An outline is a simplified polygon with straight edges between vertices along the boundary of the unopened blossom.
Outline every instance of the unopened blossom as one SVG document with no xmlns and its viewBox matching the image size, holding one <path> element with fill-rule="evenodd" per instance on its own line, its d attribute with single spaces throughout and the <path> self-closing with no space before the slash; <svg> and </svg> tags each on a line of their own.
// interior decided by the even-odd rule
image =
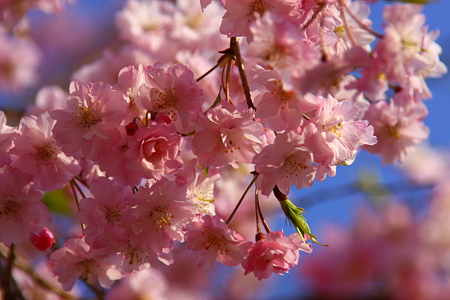
<svg viewBox="0 0 450 300">
<path fill-rule="evenodd" d="M 30 232 L 30 240 L 33 245 L 40 251 L 44 251 L 51 247 L 55 242 L 54 236 L 52 232 L 47 228 L 46 227 L 42 229 L 42 231 L 37 234 L 33 233 Z"/>
<path fill-rule="evenodd" d="M 253 273 L 258 280 L 267 279 L 274 273 L 282 274 L 288 273 L 290 269 L 297 265 L 299 257 L 299 250 L 310 252 L 303 244 L 299 244 L 299 237 L 297 233 L 292 234 L 287 238 L 283 232 L 284 231 L 271 231 L 261 240 L 256 242 L 251 249 L 246 259 L 241 263 L 245 271 L 245 275 Z"/>
<path fill-rule="evenodd" d="M 22 118 L 18 132 L 19 136 L 14 139 L 14 147 L 9 151 L 13 156 L 13 161 L 12 166 L 19 169 L 23 172 L 33 175 L 36 188 L 42 191 L 49 191 L 64 187 L 71 179 L 79 174 L 81 169 L 74 159 L 66 156 L 61 149 L 56 143 L 52 133 L 52 129 L 56 121 L 51 118 L 47 112 L 37 117 L 34 116 Z"/>
<path fill-rule="evenodd" d="M 70 86 L 70 95 L 67 101 L 68 109 L 57 109 L 49 112 L 51 117 L 57 121 L 53 129 L 53 132 L 56 142 L 66 154 L 78 158 L 84 157 L 93 160 L 97 160 L 109 154 L 112 147 L 120 140 L 120 134 L 117 127 L 126 116 L 127 108 L 127 103 L 122 93 L 116 91 L 108 84 L 100 82 L 92 83 L 76 82 L 72 82 Z"/>
<path fill-rule="evenodd" d="M 252 243 L 246 239 L 236 231 L 229 229 L 227 224 L 217 215 L 212 216 L 206 215 L 190 223 L 183 228 L 186 232 L 186 243 L 188 248 L 194 251 L 200 251 L 200 258 L 197 264 L 198 269 L 206 269 L 212 266 L 215 260 L 227 266 L 234 266 L 240 264 L 245 257 Z"/>
<path fill-rule="evenodd" d="M 189 69 L 187 65 L 181 64 L 176 64 L 170 67 L 167 67 L 161 63 L 158 63 L 153 66 L 147 66 L 144 71 L 146 88 L 142 88 L 143 90 L 150 89 L 146 96 L 143 91 L 141 94 L 147 97 L 142 99 L 142 104 L 146 109 L 151 111 L 165 114 L 170 117 L 177 127 L 178 131 L 185 133 L 192 131 L 195 119 L 200 111 L 204 100 L 203 96 L 203 92 L 198 86 L 195 80 L 193 72 Z"/>
<path fill-rule="evenodd" d="M 288 194 L 292 183 L 299 189 L 303 187 L 309 188 L 312 184 L 315 178 L 316 168 L 312 151 L 308 147 L 305 143 L 305 136 L 295 131 L 291 130 L 283 133 L 278 134 L 273 144 L 271 144 L 262 149 L 262 151 L 254 157 L 253 162 L 255 165 L 255 169 L 259 174 L 256 185 L 261 191 L 263 195 L 269 195 L 276 184 L 282 192 Z"/>
<path fill-rule="evenodd" d="M 47 207 L 41 202 L 42 194 L 36 190 L 32 182 L 32 176 L 23 173 L 18 169 L 13 169 L 9 166 L 4 166 L 0 171 L 0 226 L 3 230 L 0 230 L 0 241 L 7 246 L 18 243 L 25 238 L 28 238 L 30 232 L 37 234 L 51 221 L 50 215 L 48 214 Z"/>
<path fill-rule="evenodd" d="M 99 252 L 87 245 L 83 239 L 73 238 L 66 242 L 64 247 L 53 252 L 49 259 L 54 265 L 53 270 L 64 290 L 68 291 L 72 289 L 77 279 L 80 278 L 91 283 L 98 283 L 104 288 L 109 288 L 114 281 L 122 278 L 122 273 L 114 267 L 117 264 L 119 256 L 115 255 L 106 258 L 100 255 Z"/>
<path fill-rule="evenodd" d="M 10 164 L 11 162 L 11 157 L 9 153 L 8 153 L 10 149 L 12 146 L 12 142 L 13 138 L 17 135 L 16 130 L 17 132 L 17 128 L 11 127 L 6 124 L 7 121 L 5 113 L 2 111 L 0 111 L 0 167 L 1 167 L 6 164 Z"/>
<path fill-rule="evenodd" d="M 236 161 L 250 163 L 255 154 L 259 152 L 262 146 L 266 143 L 266 139 L 264 129 L 261 124 L 253 120 L 253 110 L 249 109 L 239 111 L 228 102 L 222 101 L 221 104 L 207 111 L 207 113 L 199 115 L 198 124 L 199 124 L 193 139 L 193 151 L 198 157 L 199 163 L 203 166 L 223 166 Z"/>
<path fill-rule="evenodd" d="M 143 247 L 149 250 L 147 252 L 159 254 L 163 252 L 165 248 L 171 248 L 174 240 L 184 241 L 184 233 L 182 229 L 193 217 L 196 208 L 192 201 L 186 197 L 186 191 L 178 186 L 175 182 L 163 178 L 161 182 L 155 183 L 150 187 L 140 187 L 137 193 L 126 198 L 128 204 L 132 207 L 124 217 L 130 224 L 131 244 L 132 248 Z"/>
</svg>

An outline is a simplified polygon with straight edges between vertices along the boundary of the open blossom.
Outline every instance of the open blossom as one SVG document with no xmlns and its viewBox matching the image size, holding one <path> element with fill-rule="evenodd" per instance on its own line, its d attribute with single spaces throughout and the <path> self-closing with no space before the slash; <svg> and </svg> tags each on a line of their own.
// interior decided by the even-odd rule
<svg viewBox="0 0 450 300">
<path fill-rule="evenodd" d="M 146 86 L 141 88 L 141 95 L 148 97 L 142 99 L 142 105 L 147 109 L 153 112 L 162 113 L 168 115 L 177 127 L 177 130 L 184 133 L 190 132 L 197 116 L 201 109 L 204 100 L 203 96 L 203 92 L 196 83 L 193 72 L 185 64 L 176 64 L 168 68 L 160 62 L 152 66 L 148 66 L 144 69 Z M 145 95 L 146 88 L 150 91 Z"/>
<path fill-rule="evenodd" d="M 80 277 L 84 280 L 93 283 L 98 283 L 105 288 L 109 288 L 114 281 L 122 278 L 121 272 L 116 268 L 118 255 L 114 255 L 106 258 L 100 255 L 99 252 L 87 245 L 83 239 L 73 238 L 66 242 L 64 247 L 53 252 L 50 259 L 54 266 L 53 270 L 64 290 L 71 290 L 77 279 Z"/>
<path fill-rule="evenodd" d="M 97 160 L 110 154 L 111 148 L 120 140 L 120 134 L 117 127 L 125 117 L 127 109 L 127 104 L 122 93 L 113 90 L 111 86 L 105 83 L 99 82 L 94 83 L 72 82 L 70 86 L 70 94 L 67 103 L 68 109 L 57 109 L 49 112 L 51 117 L 57 121 L 53 129 L 53 133 L 57 143 L 67 155 L 71 155 L 75 158 L 85 158 L 93 160 Z"/>
<path fill-rule="evenodd" d="M 246 255 L 252 243 L 248 241 L 236 231 L 229 229 L 227 224 L 217 215 L 212 216 L 206 215 L 196 221 L 190 223 L 183 228 L 186 232 L 186 243 L 188 248 L 194 251 L 201 251 L 201 256 L 196 267 L 200 269 L 205 269 L 211 267 L 216 260 L 227 266 L 234 266 L 240 264 Z"/>
<path fill-rule="evenodd" d="M 9 166 L 4 166 L 0 171 L 0 241 L 7 246 L 18 243 L 23 239 L 29 237 L 29 232 L 37 234 L 49 223 L 51 219 L 46 206 L 40 201 L 42 196 L 40 192 L 36 191 L 30 175 L 24 174 L 18 169 L 13 169 Z"/>
<path fill-rule="evenodd" d="M 56 144 L 51 131 L 56 121 L 51 118 L 47 112 L 37 117 L 34 116 L 22 118 L 18 131 L 19 135 L 14 141 L 14 147 L 9 151 L 13 156 L 13 160 L 12 167 L 20 169 L 22 172 L 30 174 L 34 176 L 34 182 L 38 190 L 45 191 L 49 191 L 64 187 L 71 179 L 79 174 L 81 169 L 74 159 L 66 156 Z"/>
<path fill-rule="evenodd" d="M 308 121 L 316 126 L 317 130 L 316 135 L 322 137 L 323 142 L 333 151 L 333 158 L 328 163 L 332 165 L 336 165 L 343 162 L 348 164 L 352 163 L 360 146 L 367 145 L 373 145 L 378 141 L 374 135 L 374 130 L 367 120 L 358 120 L 362 116 L 362 112 L 358 105 L 354 102 L 349 100 L 340 101 L 331 96 L 322 99 L 322 106 L 316 111 L 315 116 Z M 316 143 L 313 148 L 313 152 L 320 146 Z"/>
<path fill-rule="evenodd" d="M 12 142 L 13 138 L 17 135 L 16 130 L 16 128 L 6 125 L 7 120 L 4 112 L 0 110 L 0 167 L 1 167 L 6 164 L 10 164 L 11 162 L 11 157 L 9 153 L 9 151 L 12 146 Z"/>
<path fill-rule="evenodd" d="M 253 35 L 253 40 L 249 44 L 247 56 L 252 58 L 256 58 L 259 64 L 283 69 L 292 67 L 298 65 L 306 65 L 311 66 L 319 62 L 321 53 L 310 44 L 304 42 L 303 38 L 304 34 L 300 27 L 287 19 L 278 17 L 272 13 L 267 13 L 262 17 L 257 19 L 250 28 Z"/>
<path fill-rule="evenodd" d="M 254 157 L 253 161 L 256 170 L 259 174 L 256 185 L 261 191 L 263 195 L 269 195 L 276 184 L 282 192 L 287 194 L 292 184 L 293 184 L 299 189 L 303 187 L 310 187 L 315 179 L 316 169 L 312 152 L 305 143 L 305 136 L 295 131 L 291 130 L 283 133 L 278 134 L 273 144 L 267 146 L 258 154 Z"/>
<path fill-rule="evenodd" d="M 186 191 L 178 186 L 175 182 L 162 179 L 162 181 L 155 183 L 150 187 L 140 187 L 137 193 L 126 198 L 132 209 L 122 218 L 130 224 L 126 225 L 131 236 L 131 245 L 133 248 L 142 247 L 146 248 L 148 252 L 159 254 L 163 252 L 165 248 L 171 248 L 174 240 L 184 241 L 184 233 L 182 229 L 184 225 L 191 221 L 196 208 L 191 199 L 186 198 Z"/>
<path fill-rule="evenodd" d="M 418 144 L 424 141 L 429 136 L 429 128 L 423 123 L 423 119 L 428 115 L 428 111 L 425 105 L 421 102 L 411 101 L 403 105 L 399 105 L 394 101 L 388 102 L 381 101 L 370 105 L 365 117 L 373 126 L 378 139 L 378 143 L 369 147 L 364 148 L 372 153 L 381 155 L 383 164 L 392 163 L 396 161 L 402 162 L 406 155 Z M 393 100 L 399 99 L 401 95 L 396 95 Z"/>
<path fill-rule="evenodd" d="M 198 157 L 199 163 L 203 166 L 223 166 L 236 161 L 250 163 L 254 156 L 266 142 L 264 127 L 259 123 L 252 120 L 254 112 L 250 109 L 239 111 L 228 102 L 222 101 L 221 104 L 207 111 L 206 115 L 203 114 L 199 115 L 198 126 L 193 141 L 193 151 Z"/>
<path fill-rule="evenodd" d="M 299 257 L 299 250 L 310 252 L 312 251 L 304 244 L 299 243 L 300 238 L 298 234 L 294 233 L 287 237 L 285 235 L 282 231 L 271 231 L 266 235 L 264 239 L 256 242 L 251 249 L 246 259 L 242 262 L 242 266 L 245 270 L 245 275 L 253 273 L 258 280 L 267 279 L 274 273 L 283 274 L 288 272 L 292 268 L 297 265 Z"/>
<path fill-rule="evenodd" d="M 2 31 L 0 31 L 0 86 L 3 91 L 14 93 L 18 92 L 34 84 L 37 79 L 37 70 L 40 58 L 40 55 L 37 48 L 31 41 L 8 36 Z"/>
<path fill-rule="evenodd" d="M 78 215 L 78 217 L 81 223 L 85 224 L 83 231 L 87 243 L 95 246 L 96 238 L 106 232 L 111 232 L 116 231 L 123 234 L 123 230 L 119 227 L 122 223 L 122 215 L 124 210 L 129 208 L 125 201 L 125 197 L 131 193 L 131 190 L 119 185 L 104 177 L 101 177 L 94 181 L 90 185 L 90 191 L 93 197 L 94 198 L 84 198 L 80 200 Z"/>
<path fill-rule="evenodd" d="M 280 131 L 290 128 L 294 129 L 299 127 L 304 122 L 304 118 L 300 116 L 304 113 L 318 107 L 316 103 L 311 103 L 306 100 L 307 96 L 301 97 L 295 90 L 287 89 L 283 86 L 283 81 L 281 75 L 274 70 L 266 70 L 259 66 L 255 66 L 251 71 L 253 78 L 253 88 L 261 92 L 255 97 L 254 101 L 257 106 L 256 117 L 260 119 L 263 125 L 273 130 Z"/>
<path fill-rule="evenodd" d="M 220 28 L 220 32 L 227 35 L 229 37 L 233 37 L 246 36 L 249 42 L 253 40 L 253 35 L 250 30 L 250 25 L 259 17 L 270 11 L 284 17 L 289 17 L 290 13 L 296 8 L 296 1 L 288 0 L 227 0 L 224 4 L 226 11 L 223 17 L 222 23 Z"/>
</svg>

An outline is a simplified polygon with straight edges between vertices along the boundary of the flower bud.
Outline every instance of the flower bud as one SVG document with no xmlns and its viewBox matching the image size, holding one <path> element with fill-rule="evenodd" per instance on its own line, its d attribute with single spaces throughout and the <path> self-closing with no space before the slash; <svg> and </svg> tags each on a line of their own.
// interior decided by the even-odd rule
<svg viewBox="0 0 450 300">
<path fill-rule="evenodd" d="M 53 234 L 47 227 L 43 228 L 41 232 L 37 235 L 31 232 L 29 233 L 31 243 L 40 251 L 44 251 L 51 247 L 55 241 Z"/>
</svg>

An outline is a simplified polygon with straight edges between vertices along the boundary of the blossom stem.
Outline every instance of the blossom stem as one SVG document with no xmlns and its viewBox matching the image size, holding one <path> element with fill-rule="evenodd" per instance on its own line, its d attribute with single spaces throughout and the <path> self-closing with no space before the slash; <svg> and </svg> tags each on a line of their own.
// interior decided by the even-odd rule
<svg viewBox="0 0 450 300">
<path fill-rule="evenodd" d="M 12 277 L 12 268 L 14 263 L 15 255 L 14 250 L 15 246 L 16 245 L 12 244 L 9 248 L 9 254 L 7 258 L 5 269 L 4 277 L 2 280 L 2 284 L 3 290 L 4 296 L 3 294 L 4 299 L 12 299 L 14 298 L 14 294 L 11 288 L 11 284 L 13 280 Z"/>
<path fill-rule="evenodd" d="M 366 25 L 361 22 L 362 21 L 358 19 L 348 7 L 342 0 L 339 1 L 339 2 L 341 6 L 345 8 L 351 17 L 357 22 L 361 29 L 365 30 L 373 35 L 378 38 L 383 38 L 384 36 L 384 35 L 377 32 L 372 29 Z"/>
<path fill-rule="evenodd" d="M 34 281 L 42 287 L 58 295 L 64 299 L 74 300 L 78 299 L 77 298 L 68 293 L 57 288 L 44 280 L 40 277 L 29 267 L 22 261 L 15 259 L 14 262 L 14 267 L 16 267 L 22 270 L 28 274 Z M 1 255 L 6 258 L 6 257 L 5 253 L 1 252 Z M 24 299 L 21 295 L 20 299 Z M 16 297 L 19 295 L 15 295 Z"/>
<path fill-rule="evenodd" d="M 345 28 L 345 31 L 347 31 L 348 36 L 352 45 L 353 46 L 357 46 L 357 44 L 354 38 L 354 36 L 348 24 L 346 12 L 344 8 L 346 7 L 342 5 L 339 8 L 341 13 Z M 340 0 L 340 4 L 342 4 L 342 1 Z"/>
<path fill-rule="evenodd" d="M 79 201 L 77 193 L 75 189 L 76 186 L 77 188 L 77 190 L 80 191 L 79 187 L 74 180 L 73 178 L 70 182 L 70 184 L 75 200 L 78 212 L 79 210 Z M 85 228 L 85 226 L 82 222 L 81 225 L 82 230 L 86 229 Z M 81 191 L 80 194 L 82 194 L 83 198 L 85 198 L 84 194 Z"/>
<path fill-rule="evenodd" d="M 196 79 L 196 82 L 198 82 L 204 78 L 217 68 L 217 67 L 221 64 L 217 63 L 205 73 Z"/>
<path fill-rule="evenodd" d="M 251 108 L 256 110 L 256 108 L 253 103 L 251 98 L 250 89 L 247 78 L 244 68 L 243 60 L 241 54 L 238 40 L 235 36 L 230 39 L 230 47 L 233 51 L 235 55 L 236 59 L 236 65 L 238 68 L 241 80 L 241 81 L 244 91 L 248 108 Z"/>
<path fill-rule="evenodd" d="M 230 59 L 227 64 L 226 75 L 225 87 L 226 101 L 230 102 L 231 101 L 230 96 L 230 88 L 231 76 L 231 72 L 232 60 Z"/>
<path fill-rule="evenodd" d="M 261 220 L 261 224 L 262 223 L 267 233 L 271 232 L 270 228 L 265 220 L 264 216 L 263 216 L 259 201 L 259 197 L 257 200 L 256 210 L 257 216 L 258 214 Z M 258 232 L 260 232 L 259 230 Z"/>
<path fill-rule="evenodd" d="M 259 174 L 253 174 L 254 176 L 252 180 L 248 186 L 239 200 L 236 206 L 227 220 L 226 223 L 228 225 L 230 224 L 235 214 L 239 208 L 244 199 L 251 187 L 256 181 L 257 178 Z"/>
<path fill-rule="evenodd" d="M 311 18 L 302 28 L 304 30 L 311 24 L 320 13 L 321 12 L 322 12 L 328 3 L 328 1 L 326 0 L 322 0 L 324 1 L 318 2 L 318 4 L 319 8 L 316 10 Z"/>
</svg>

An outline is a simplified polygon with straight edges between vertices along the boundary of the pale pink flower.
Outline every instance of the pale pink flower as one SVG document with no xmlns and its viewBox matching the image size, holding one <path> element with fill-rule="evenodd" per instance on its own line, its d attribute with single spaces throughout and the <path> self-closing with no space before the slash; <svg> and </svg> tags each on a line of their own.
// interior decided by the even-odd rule
<svg viewBox="0 0 450 300">
<path fill-rule="evenodd" d="M 200 270 L 210 268 L 216 260 L 227 266 L 236 266 L 242 262 L 252 244 L 236 231 L 229 229 L 227 224 L 217 215 L 212 216 L 206 215 L 183 227 L 186 232 L 186 242 L 188 249 L 195 251 L 201 251 L 199 260 L 197 266 Z"/>
<path fill-rule="evenodd" d="M 27 108 L 26 115 L 33 115 L 37 116 L 53 108 L 67 108 L 66 102 L 68 97 L 68 93 L 59 86 L 55 85 L 45 86 L 40 89 L 39 90 L 36 95 L 36 99 L 34 105 Z"/>
<path fill-rule="evenodd" d="M 207 111 L 207 114 L 200 114 L 198 120 L 198 127 L 193 139 L 193 151 L 198 157 L 199 163 L 203 166 L 223 166 L 236 161 L 250 163 L 254 155 L 260 151 L 261 147 L 265 145 L 266 141 L 264 129 L 261 124 L 253 120 L 253 110 L 247 109 L 239 111 L 228 102 L 222 101 L 219 105 Z"/>
<path fill-rule="evenodd" d="M 215 183 L 219 180 L 221 176 L 218 170 L 214 168 L 208 168 L 207 172 L 199 165 L 197 159 L 195 158 L 186 164 L 183 170 L 179 170 L 176 175 L 176 181 L 179 186 L 185 188 L 187 191 L 187 197 L 193 201 L 197 208 L 197 213 L 202 215 L 205 214 L 215 215 L 215 204 L 214 191 Z"/>
<path fill-rule="evenodd" d="M 41 232 L 37 234 L 30 232 L 30 240 L 33 245 L 40 251 L 44 251 L 51 247 L 55 242 L 54 235 L 48 228 L 44 227 Z"/>
<path fill-rule="evenodd" d="M 407 154 L 414 149 L 414 146 L 424 141 L 429 136 L 429 128 L 423 123 L 423 119 L 428 115 L 428 111 L 425 105 L 421 102 L 410 102 L 404 105 L 397 105 L 394 100 L 389 103 L 380 100 L 380 102 L 372 104 L 364 117 L 373 125 L 375 133 L 378 139 L 378 143 L 369 147 L 364 148 L 372 153 L 381 155 L 383 164 L 393 163 L 395 161 L 402 162 Z"/>
<path fill-rule="evenodd" d="M 175 182 L 165 179 L 149 187 L 140 187 L 137 193 L 126 198 L 131 208 L 123 219 L 130 223 L 131 243 L 132 248 L 143 247 L 149 252 L 158 254 L 162 253 L 165 248 L 171 248 L 174 240 L 184 241 L 184 233 L 181 228 L 193 219 L 196 208 L 191 199 L 186 198 L 186 191 L 178 186 Z"/>
<path fill-rule="evenodd" d="M 40 54 L 36 46 L 31 41 L 8 36 L 4 32 L 0 30 L 0 88 L 4 91 L 11 93 L 16 93 L 35 84 L 37 80 L 37 70 L 40 59 Z"/>
<path fill-rule="evenodd" d="M 51 131 L 56 121 L 51 118 L 46 111 L 38 117 L 33 116 L 22 118 L 18 131 L 19 135 L 14 141 L 14 147 L 9 151 L 13 156 L 12 167 L 20 169 L 22 172 L 30 174 L 34 176 L 34 182 L 37 189 L 43 191 L 49 191 L 62 188 L 74 177 L 80 173 L 81 169 L 75 160 L 66 156 L 56 144 Z"/>
<path fill-rule="evenodd" d="M 283 86 L 283 81 L 281 75 L 274 70 L 266 70 L 259 66 L 255 66 L 251 71 L 253 78 L 253 89 L 261 92 L 254 97 L 254 102 L 257 107 L 256 118 L 261 119 L 261 124 L 275 131 L 281 131 L 290 127 L 294 129 L 303 124 L 304 119 L 301 115 L 318 107 L 318 104 L 307 100 L 308 95 L 302 98 L 294 89 L 288 89 Z"/>
<path fill-rule="evenodd" d="M 50 111 L 50 116 L 57 121 L 53 129 L 54 136 L 57 143 L 67 155 L 71 155 L 76 158 L 80 158 L 84 157 L 93 160 L 97 160 L 110 154 L 111 148 L 120 140 L 120 134 L 117 127 L 126 116 L 127 104 L 122 93 L 112 89 L 110 85 L 100 82 L 92 83 L 76 82 L 72 82 L 70 88 L 70 95 L 67 101 L 68 109 L 59 109 Z"/>
<path fill-rule="evenodd" d="M 343 162 L 347 164 L 351 164 L 355 157 L 359 147 L 365 145 L 374 145 L 377 141 L 373 131 L 373 126 L 369 125 L 367 120 L 358 120 L 361 114 L 359 106 L 352 101 L 346 100 L 338 102 L 334 97 L 330 96 L 323 98 L 322 106 L 316 111 L 315 116 L 308 121 L 314 124 L 318 131 L 317 133 L 323 138 L 329 148 L 331 148 L 334 154 L 334 158 L 329 162 L 332 166 Z"/>
<path fill-rule="evenodd" d="M 148 269 L 133 273 L 127 276 L 117 284 L 112 287 L 109 291 L 106 297 L 107 300 L 141 299 L 151 299 L 166 300 L 168 299 L 167 294 L 169 290 L 169 286 L 163 273 L 155 268 Z"/>
<path fill-rule="evenodd" d="M 256 185 L 263 195 L 269 195 L 276 184 L 284 194 L 288 194 L 292 183 L 299 189 L 303 187 L 309 188 L 312 184 L 315 178 L 316 168 L 312 152 L 305 143 L 305 136 L 293 130 L 290 130 L 283 133 L 278 134 L 273 144 L 271 144 L 262 149 L 262 151 L 254 157 L 253 162 L 255 165 L 255 169 L 259 174 Z"/>
<path fill-rule="evenodd" d="M 122 186 L 104 177 L 101 177 L 90 183 L 90 191 L 92 195 L 92 198 L 84 198 L 80 200 L 78 215 L 79 221 L 86 225 L 82 232 L 85 236 L 85 241 L 89 244 L 95 246 L 96 239 L 105 232 L 112 231 L 118 231 L 123 234 L 123 230 L 119 228 L 122 224 L 122 215 L 124 210 L 129 209 L 129 207 L 126 203 L 125 198 L 131 193 L 131 189 Z"/>
<path fill-rule="evenodd" d="M 248 41 L 252 42 L 253 36 L 250 30 L 250 25 L 259 17 L 270 11 L 282 17 L 289 17 L 290 13 L 296 8 L 296 1 L 288 0 L 227 0 L 224 4 L 226 12 L 225 12 L 220 29 L 221 34 L 225 34 L 229 37 L 235 37 L 246 36 Z"/>
<path fill-rule="evenodd" d="M 142 104 L 146 109 L 151 111 L 165 114 L 169 116 L 175 124 L 179 132 L 186 133 L 190 132 L 197 116 L 201 109 L 204 100 L 203 96 L 203 92 L 198 86 L 195 80 L 193 72 L 185 64 L 176 64 L 168 68 L 160 63 L 158 63 L 153 66 L 148 66 L 144 69 L 146 86 L 150 89 L 147 95 L 141 94 L 149 98 L 142 98 Z"/>
<path fill-rule="evenodd" d="M 7 246 L 18 243 L 23 239 L 29 237 L 29 232 L 38 233 L 51 221 L 50 215 L 48 214 L 47 207 L 40 201 L 42 196 L 40 192 L 36 191 L 30 175 L 24 174 L 19 169 L 13 169 L 9 166 L 4 166 L 0 171 L 0 225 L 2 229 L 0 232 L 0 241 Z"/>
<path fill-rule="evenodd" d="M 279 68 L 291 68 L 296 65 L 305 65 L 312 66 L 318 63 L 320 59 L 320 52 L 310 44 L 304 42 L 303 37 L 304 34 L 300 27 L 285 18 L 280 18 L 272 13 L 267 13 L 262 17 L 257 19 L 250 28 L 253 35 L 253 39 L 248 46 L 247 56 L 257 59 L 259 64 Z"/>
<path fill-rule="evenodd" d="M 12 142 L 14 138 L 17 134 L 17 128 L 6 125 L 7 120 L 4 112 L 0 110 L 0 167 L 1 167 L 7 164 L 10 164 L 12 160 L 10 155 L 8 152 L 12 146 Z"/>
<path fill-rule="evenodd" d="M 242 262 L 242 266 L 245 270 L 245 275 L 253 273 L 258 280 L 267 279 L 274 273 L 282 274 L 288 273 L 290 269 L 297 265 L 299 257 L 299 249 L 309 252 L 306 248 L 298 243 L 299 235 L 296 233 L 286 237 L 283 231 L 271 231 L 266 235 L 264 239 L 256 242 L 251 249 L 246 259 Z"/>
<path fill-rule="evenodd" d="M 98 283 L 105 288 L 109 288 L 114 281 L 122 278 L 122 273 L 114 266 L 121 261 L 117 259 L 121 256 L 115 255 L 106 258 L 100 255 L 99 252 L 87 245 L 83 239 L 73 238 L 66 242 L 64 247 L 53 252 L 49 259 L 54 265 L 53 270 L 64 290 L 71 290 L 77 279 L 80 277 L 84 280 L 93 283 Z"/>
</svg>

